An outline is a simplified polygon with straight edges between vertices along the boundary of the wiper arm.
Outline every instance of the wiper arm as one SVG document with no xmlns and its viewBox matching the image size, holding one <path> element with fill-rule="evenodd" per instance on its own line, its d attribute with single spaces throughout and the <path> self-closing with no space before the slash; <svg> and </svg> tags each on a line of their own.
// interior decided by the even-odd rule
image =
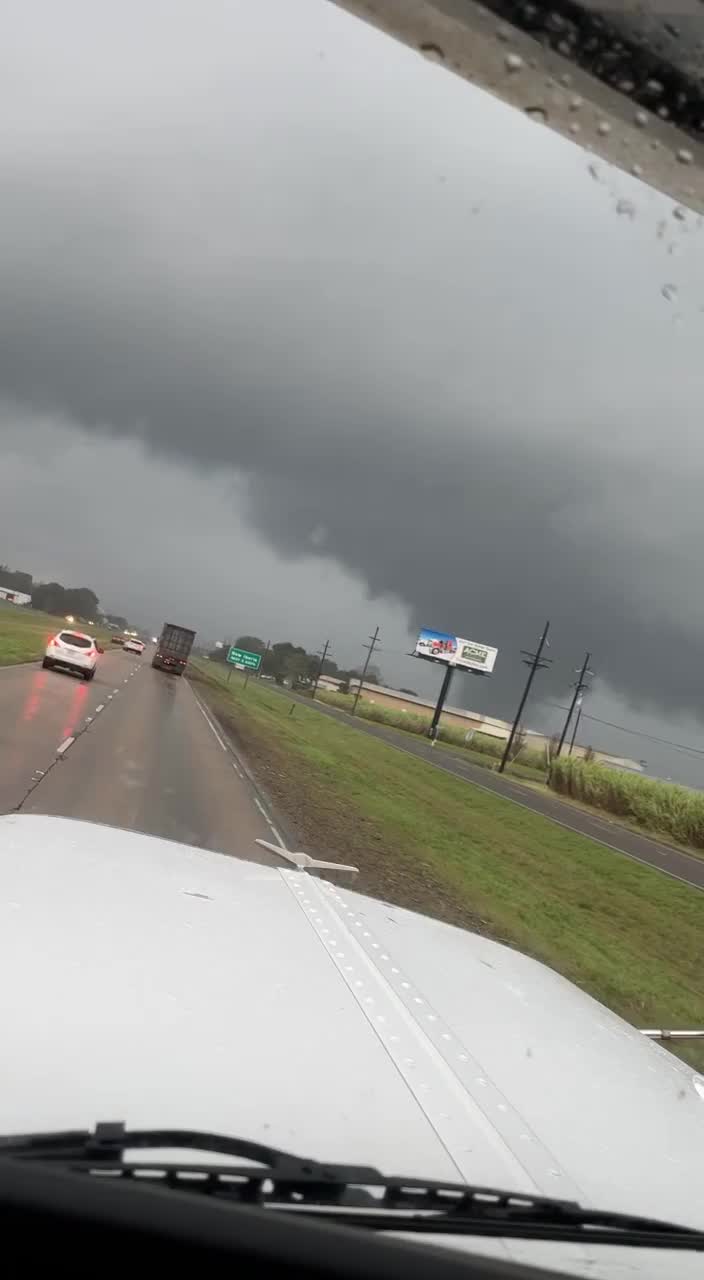
<svg viewBox="0 0 704 1280">
<path fill-rule="evenodd" d="M 126 1150 L 194 1150 L 255 1162 L 257 1169 L 237 1168 L 244 1178 L 258 1179 L 271 1178 L 285 1182 L 324 1183 L 338 1188 L 350 1184 L 376 1185 L 383 1178 L 377 1169 L 364 1166 L 326 1164 L 246 1139 L 191 1130 L 127 1130 L 123 1122 L 103 1122 L 97 1124 L 94 1132 L 85 1130 L 0 1136 L 0 1156 L 64 1164 L 73 1168 L 102 1171 L 129 1172 L 142 1170 L 144 1165 L 123 1160 Z M 157 1162 L 148 1167 L 217 1174 L 227 1172 L 227 1166 Z"/>
<path fill-rule="evenodd" d="M 57 1164 L 78 1172 L 147 1181 L 209 1195 L 229 1202 L 258 1204 L 267 1209 L 301 1213 L 377 1231 L 533 1239 L 704 1251 L 704 1232 L 648 1217 L 583 1208 L 576 1202 L 469 1185 L 384 1175 L 371 1167 L 318 1162 L 242 1138 L 184 1130 L 127 1130 L 123 1123 L 101 1123 L 93 1131 L 73 1131 L 0 1137 L 0 1157 Z M 252 1162 L 248 1165 L 195 1163 L 182 1160 L 133 1161 L 125 1158 L 126 1151 L 193 1150 Z"/>
</svg>

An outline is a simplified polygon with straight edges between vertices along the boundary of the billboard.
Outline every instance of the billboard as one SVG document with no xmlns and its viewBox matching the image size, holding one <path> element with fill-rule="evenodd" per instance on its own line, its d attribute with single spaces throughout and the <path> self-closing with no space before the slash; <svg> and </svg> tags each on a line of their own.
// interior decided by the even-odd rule
<svg viewBox="0 0 704 1280">
<path fill-rule="evenodd" d="M 493 670 L 498 652 L 496 648 L 447 633 L 440 632 L 424 628 L 419 634 L 413 655 L 438 662 L 442 662 L 465 669 L 490 674 Z"/>
</svg>

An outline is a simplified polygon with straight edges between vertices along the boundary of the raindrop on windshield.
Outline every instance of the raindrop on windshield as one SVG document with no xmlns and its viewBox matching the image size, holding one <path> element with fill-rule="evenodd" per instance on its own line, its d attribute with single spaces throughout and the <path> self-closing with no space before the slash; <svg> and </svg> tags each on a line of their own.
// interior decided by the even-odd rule
<svg viewBox="0 0 704 1280">
<path fill-rule="evenodd" d="M 661 295 L 668 301 L 674 301 L 678 294 L 678 289 L 676 284 L 672 283 L 665 283 L 661 288 Z"/>
</svg>

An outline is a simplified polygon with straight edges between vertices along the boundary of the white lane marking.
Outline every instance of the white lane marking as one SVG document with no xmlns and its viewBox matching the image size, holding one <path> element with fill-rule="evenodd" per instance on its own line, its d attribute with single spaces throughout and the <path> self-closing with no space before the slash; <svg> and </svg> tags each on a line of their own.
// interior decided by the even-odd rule
<svg viewBox="0 0 704 1280">
<path fill-rule="evenodd" d="M 257 797 L 254 795 L 254 803 L 261 813 L 270 829 L 275 836 L 279 844 L 283 847 L 284 843 L 281 836 L 268 814 L 265 808 Z"/>
<path fill-rule="evenodd" d="M 56 756 L 62 756 L 68 750 L 75 740 L 75 736 L 69 736 L 56 748 Z"/>
<path fill-rule="evenodd" d="M 104 709 L 104 704 L 99 704 L 95 709 L 96 714 L 100 712 Z"/>
<path fill-rule="evenodd" d="M 223 751 L 227 752 L 227 746 L 216 727 L 198 700 L 196 698 L 196 704 L 197 706 L 217 740 Z"/>
<path fill-rule="evenodd" d="M 223 750 L 227 752 L 228 748 L 210 717 L 192 687 L 188 685 L 198 708 L 216 737 Z M 286 843 L 256 794 L 252 796 L 256 806 L 260 811 L 279 845 L 283 847 Z M 254 785 L 245 770 L 241 771 L 234 758 L 231 762 L 232 766 L 241 778 L 249 780 L 250 785 Z M 235 755 L 234 751 L 230 750 L 231 757 Z"/>
</svg>

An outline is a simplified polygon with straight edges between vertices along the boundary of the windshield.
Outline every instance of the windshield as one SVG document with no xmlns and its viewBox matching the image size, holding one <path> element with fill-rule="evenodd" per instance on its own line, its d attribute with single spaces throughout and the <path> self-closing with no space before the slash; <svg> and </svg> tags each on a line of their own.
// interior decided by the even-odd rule
<svg viewBox="0 0 704 1280">
<path fill-rule="evenodd" d="M 92 640 L 86 636 L 70 632 L 62 632 L 58 638 L 63 644 L 70 645 L 76 648 L 83 648 L 87 649 L 92 647 Z"/>
<path fill-rule="evenodd" d="M 658 52 L 602 16 L 588 35 L 564 5 L 533 30 L 531 11 L 420 0 L 405 5 L 263 0 L 40 4 L 7 0 L 2 171 L 0 341 L 0 873 L 5 913 L 0 945 L 19 1005 L 2 1013 L 13 1050 L 0 1133 L 92 1127 L 112 1117 L 134 1127 L 228 1132 L 318 1159 L 557 1198 L 704 1227 L 698 1187 L 704 1102 L 704 745 L 700 699 L 700 417 L 704 297 L 699 33 L 675 16 Z M 51 1088 L 33 1021 L 57 1053 Z"/>
</svg>

